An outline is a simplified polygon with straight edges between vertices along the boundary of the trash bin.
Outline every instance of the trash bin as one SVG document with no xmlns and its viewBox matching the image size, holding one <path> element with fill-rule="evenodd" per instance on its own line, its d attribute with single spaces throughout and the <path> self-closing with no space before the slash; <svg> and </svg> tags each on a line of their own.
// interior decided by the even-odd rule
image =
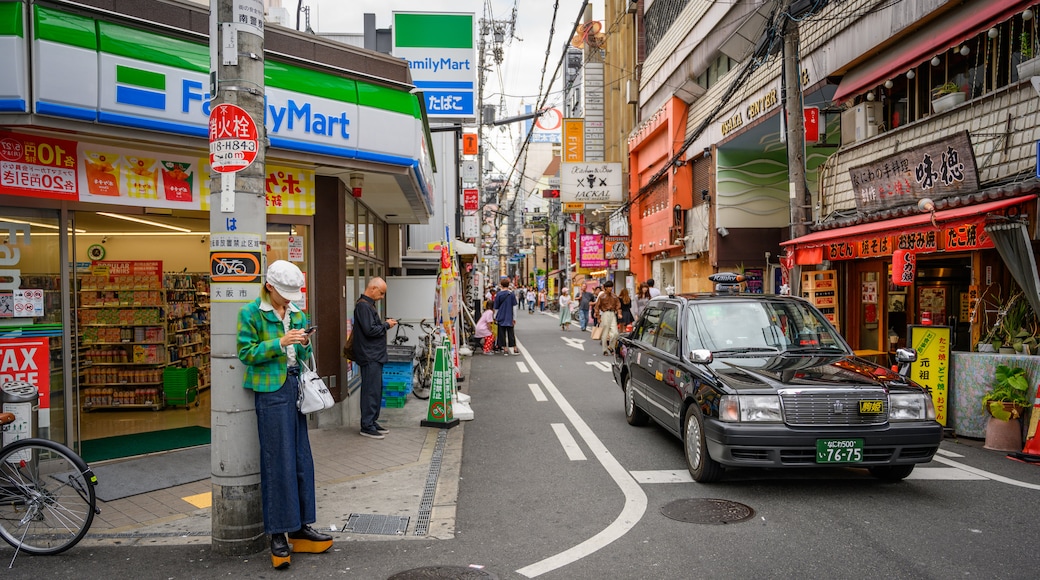
<svg viewBox="0 0 1040 580">
<path fill-rule="evenodd" d="M 2 411 L 14 414 L 16 418 L 14 422 L 4 427 L 3 436 L 3 442 L 5 446 L 19 440 L 37 436 L 38 428 L 39 390 L 36 385 L 23 381 L 12 381 L 0 384 L 0 404 L 2 404 Z"/>
</svg>

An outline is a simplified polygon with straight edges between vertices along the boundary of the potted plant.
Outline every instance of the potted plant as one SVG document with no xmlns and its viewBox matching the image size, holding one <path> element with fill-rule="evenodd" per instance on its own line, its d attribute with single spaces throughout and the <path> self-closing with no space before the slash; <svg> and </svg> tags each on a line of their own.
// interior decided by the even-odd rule
<svg viewBox="0 0 1040 580">
<path fill-rule="evenodd" d="M 1019 48 L 1020 62 L 1016 65 L 1018 72 L 1018 77 L 1020 81 L 1028 80 L 1030 77 L 1040 75 L 1040 57 L 1036 56 L 1037 51 L 1035 50 L 1036 36 L 1035 31 L 1031 30 L 1026 30 L 1020 33 L 1019 40 Z"/>
<path fill-rule="evenodd" d="M 947 82 L 932 89 L 932 108 L 935 113 L 939 114 L 951 109 L 966 101 L 966 93 L 960 90 L 960 87 L 955 83 L 951 82 Z"/>
<path fill-rule="evenodd" d="M 1023 368 L 1000 364 L 996 367 L 994 384 L 990 390 L 983 395 L 982 404 L 984 410 L 989 416 L 986 429 L 985 448 L 1004 451 L 1020 451 L 1022 446 L 1022 432 L 1020 418 L 1028 403 L 1029 380 Z"/>
</svg>

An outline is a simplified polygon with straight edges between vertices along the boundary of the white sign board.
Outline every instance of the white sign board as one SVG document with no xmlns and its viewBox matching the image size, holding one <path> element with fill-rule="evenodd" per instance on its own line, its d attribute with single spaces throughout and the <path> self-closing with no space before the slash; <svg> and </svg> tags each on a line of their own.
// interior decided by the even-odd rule
<svg viewBox="0 0 1040 580">
<path fill-rule="evenodd" d="M 424 104 L 430 119 L 452 118 L 475 119 L 475 92 L 477 68 L 475 17 L 473 13 L 393 12 L 392 55 L 407 60 L 414 85 L 423 91 Z"/>
<path fill-rule="evenodd" d="M 560 202 L 603 203 L 618 203 L 623 201 L 622 163 L 562 163 L 561 167 Z"/>
</svg>

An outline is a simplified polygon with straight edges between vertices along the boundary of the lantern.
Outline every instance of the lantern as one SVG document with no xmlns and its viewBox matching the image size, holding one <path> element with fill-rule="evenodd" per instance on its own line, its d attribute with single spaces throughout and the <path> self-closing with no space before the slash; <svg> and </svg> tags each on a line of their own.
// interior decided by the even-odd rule
<svg viewBox="0 0 1040 580">
<path fill-rule="evenodd" d="M 915 278 L 916 260 L 914 253 L 908 250 L 901 249 L 893 251 L 892 278 L 892 283 L 897 286 L 904 287 L 912 285 Z"/>
</svg>

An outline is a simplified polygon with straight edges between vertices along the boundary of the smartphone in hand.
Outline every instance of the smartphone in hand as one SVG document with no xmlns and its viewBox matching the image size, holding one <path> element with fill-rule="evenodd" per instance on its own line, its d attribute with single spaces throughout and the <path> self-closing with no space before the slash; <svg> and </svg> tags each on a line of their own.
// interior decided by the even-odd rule
<svg viewBox="0 0 1040 580">
<path fill-rule="evenodd" d="M 315 326 L 311 326 L 304 330 L 305 334 L 309 335 L 316 331 L 317 327 L 316 324 Z"/>
</svg>

